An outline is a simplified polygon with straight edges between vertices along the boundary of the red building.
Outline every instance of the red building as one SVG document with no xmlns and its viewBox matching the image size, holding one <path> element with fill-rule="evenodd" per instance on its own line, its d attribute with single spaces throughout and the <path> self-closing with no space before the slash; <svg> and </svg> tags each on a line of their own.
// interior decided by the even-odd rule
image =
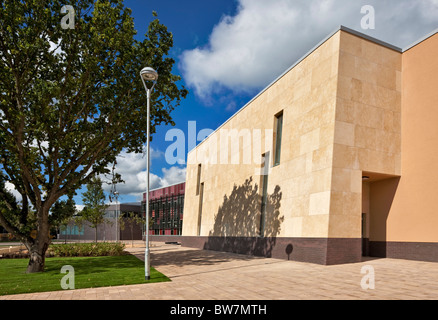
<svg viewBox="0 0 438 320">
<path fill-rule="evenodd" d="M 151 224 L 149 234 L 152 235 L 182 235 L 182 227 L 184 203 L 185 186 L 185 182 L 161 188 L 152 190 L 149 193 L 149 211 Z M 145 217 L 145 211 L 146 193 L 143 194 L 142 209 L 142 213 Z"/>
</svg>

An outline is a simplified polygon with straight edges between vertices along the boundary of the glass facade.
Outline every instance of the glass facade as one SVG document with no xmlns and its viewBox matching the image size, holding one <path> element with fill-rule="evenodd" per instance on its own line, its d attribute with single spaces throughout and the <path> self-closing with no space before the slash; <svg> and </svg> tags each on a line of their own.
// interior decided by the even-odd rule
<svg viewBox="0 0 438 320">
<path fill-rule="evenodd" d="M 150 222 L 151 220 L 149 234 L 154 235 L 181 235 L 182 233 L 183 212 L 184 206 L 184 189 L 185 183 L 169 187 L 158 190 L 162 192 L 155 190 L 150 192 L 149 206 Z M 145 203 L 143 200 L 142 205 L 142 213 L 145 217 Z"/>
<path fill-rule="evenodd" d="M 83 227 L 75 226 L 71 226 L 69 225 L 64 228 L 61 228 L 61 235 L 84 235 L 84 229 Z"/>
</svg>

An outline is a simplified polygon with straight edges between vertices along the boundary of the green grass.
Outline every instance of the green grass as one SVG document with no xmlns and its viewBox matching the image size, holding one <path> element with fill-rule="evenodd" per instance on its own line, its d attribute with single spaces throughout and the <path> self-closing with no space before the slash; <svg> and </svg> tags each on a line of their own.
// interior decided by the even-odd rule
<svg viewBox="0 0 438 320">
<path fill-rule="evenodd" d="M 121 256 L 85 257 L 51 258 L 46 258 L 45 272 L 41 273 L 29 274 L 25 273 L 28 262 L 28 259 L 0 259 L 0 295 L 7 295 L 14 294 L 63 290 L 61 287 L 61 279 L 68 273 L 61 273 L 61 268 L 65 265 L 69 265 L 73 266 L 75 274 L 75 289 L 125 285 L 158 282 L 169 281 L 171 280 L 151 267 L 151 279 L 145 282 L 144 271 L 144 262 L 131 255 L 123 255 Z"/>
</svg>

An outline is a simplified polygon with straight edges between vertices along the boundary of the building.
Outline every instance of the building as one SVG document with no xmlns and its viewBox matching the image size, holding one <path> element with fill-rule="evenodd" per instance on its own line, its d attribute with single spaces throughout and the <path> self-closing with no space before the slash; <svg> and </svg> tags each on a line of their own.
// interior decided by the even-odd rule
<svg viewBox="0 0 438 320">
<path fill-rule="evenodd" d="M 149 209 L 151 226 L 150 227 L 150 235 L 171 236 L 182 234 L 183 212 L 184 206 L 185 182 L 182 182 L 162 188 L 154 189 L 149 192 Z M 142 211 L 143 218 L 145 216 L 145 211 L 146 193 L 143 194 Z"/>
<path fill-rule="evenodd" d="M 201 248 L 288 259 L 328 265 L 361 261 L 363 255 L 370 256 L 438 261 L 438 204 L 436 200 L 438 182 L 438 30 L 404 50 L 344 27 L 340 27 L 272 83 L 188 154 L 182 245 Z"/>
<path fill-rule="evenodd" d="M 130 222 L 125 218 L 124 228 L 116 218 L 131 212 L 141 215 L 141 203 L 122 203 L 120 204 L 114 204 L 110 205 L 106 208 L 104 217 L 105 223 L 100 224 L 97 229 L 97 240 L 102 241 L 114 241 L 119 240 L 123 241 L 132 240 L 141 240 L 144 229 L 143 225 L 134 224 L 132 230 Z M 62 228 L 58 237 L 60 239 L 70 241 L 68 240 L 95 241 L 95 229 L 90 226 L 89 222 L 77 223 L 71 222 L 66 228 Z"/>
</svg>

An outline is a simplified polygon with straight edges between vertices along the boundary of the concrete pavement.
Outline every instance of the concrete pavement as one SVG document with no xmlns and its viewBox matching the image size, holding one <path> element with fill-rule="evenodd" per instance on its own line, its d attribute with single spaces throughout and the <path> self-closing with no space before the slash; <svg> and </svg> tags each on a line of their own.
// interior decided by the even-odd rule
<svg viewBox="0 0 438 320">
<path fill-rule="evenodd" d="M 360 263 L 328 266 L 266 258 L 254 257 L 229 253 L 200 250 L 155 242 L 151 248 L 151 265 L 173 281 L 168 282 L 88 289 L 67 290 L 19 295 L 0 296 L 0 300 L 18 299 L 79 300 L 103 300 L 107 299 L 136 300 L 211 300 L 215 299 L 240 300 L 312 299 L 319 300 L 342 299 L 409 299 L 438 299 L 438 263 L 392 259 L 367 259 Z M 144 247 L 126 248 L 140 259 L 144 259 Z"/>
</svg>

